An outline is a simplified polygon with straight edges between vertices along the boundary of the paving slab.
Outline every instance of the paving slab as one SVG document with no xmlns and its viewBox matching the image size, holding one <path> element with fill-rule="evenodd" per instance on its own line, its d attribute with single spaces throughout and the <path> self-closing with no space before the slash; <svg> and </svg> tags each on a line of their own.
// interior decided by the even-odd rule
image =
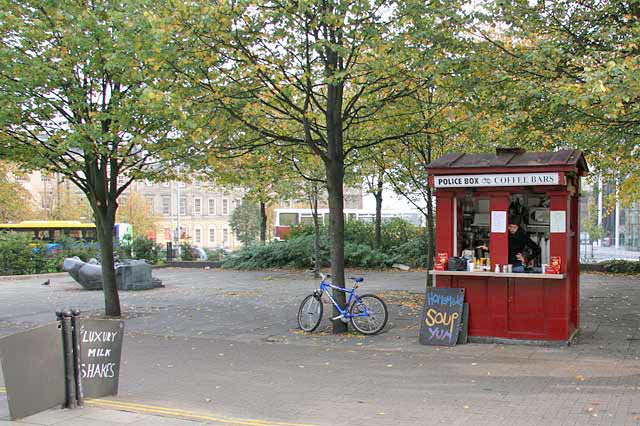
<svg viewBox="0 0 640 426">
<path fill-rule="evenodd" d="M 358 423 L 412 425 L 433 424 L 462 425 L 640 425 L 640 277 L 582 274 L 581 279 L 581 331 L 574 346 L 559 348 L 489 344 L 468 344 L 449 348 L 418 345 L 419 317 L 426 277 L 424 272 L 390 272 L 350 271 L 365 276 L 362 292 L 381 294 L 389 304 L 390 322 L 381 335 L 367 337 L 356 334 L 332 335 L 326 318 L 317 333 L 308 334 L 297 331 L 296 316 L 299 302 L 318 284 L 308 273 L 290 271 L 246 272 L 167 268 L 152 272 L 166 284 L 164 289 L 120 293 L 127 324 L 119 395 L 111 401 L 178 410 L 183 414 L 194 413 L 195 418 L 175 417 L 186 425 L 220 423 L 276 425 L 286 423 L 317 425 L 344 424 L 345 419 L 357 418 Z M 0 315 L 0 336 L 53 320 L 53 311 L 59 306 L 78 306 L 89 316 L 100 316 L 103 302 L 101 293 L 82 290 L 69 277 L 52 277 L 50 287 L 40 286 L 39 279 L 0 281 L 0 300 L 8 300 Z M 136 422 L 153 422 L 155 418 L 143 418 Z M 112 419 L 86 419 L 118 423 Z"/>
</svg>

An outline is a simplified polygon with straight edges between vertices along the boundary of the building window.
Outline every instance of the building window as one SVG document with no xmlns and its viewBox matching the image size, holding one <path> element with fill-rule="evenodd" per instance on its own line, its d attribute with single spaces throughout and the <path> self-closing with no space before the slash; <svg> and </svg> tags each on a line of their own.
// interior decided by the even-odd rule
<svg viewBox="0 0 640 426">
<path fill-rule="evenodd" d="M 196 215 L 201 215 L 202 213 L 202 199 L 200 198 L 194 198 L 194 209 L 193 214 Z"/>
<path fill-rule="evenodd" d="M 186 205 L 186 198 L 182 197 L 180 199 L 179 207 L 179 211 L 181 216 L 186 216 L 187 212 Z"/>
<path fill-rule="evenodd" d="M 179 181 L 179 186 L 180 188 L 184 188 L 186 187 L 186 183 L 181 181 L 180 183 Z"/>
<path fill-rule="evenodd" d="M 146 202 L 149 212 L 150 215 L 152 215 L 155 213 L 154 210 L 154 198 L 149 196 L 146 197 Z"/>
<path fill-rule="evenodd" d="M 195 244 L 201 244 L 202 242 L 202 229 L 199 227 L 195 227 L 194 232 L 194 240 Z"/>
<path fill-rule="evenodd" d="M 210 227 L 209 230 L 209 241 L 210 243 L 214 243 L 216 239 L 215 235 L 216 231 L 214 227 Z"/>
<path fill-rule="evenodd" d="M 239 205 L 239 200 L 233 200 L 232 203 L 232 209 L 236 209 Z"/>
<path fill-rule="evenodd" d="M 228 199 L 223 199 L 222 202 L 222 215 L 228 215 L 229 213 L 229 203 Z"/>
<path fill-rule="evenodd" d="M 165 215 L 170 215 L 171 211 L 171 201 L 169 197 L 163 197 L 162 200 L 162 214 Z"/>
<path fill-rule="evenodd" d="M 125 181 L 126 181 L 126 177 L 122 175 L 118 175 L 117 178 L 117 183 L 120 187 L 120 185 L 124 185 Z"/>
<path fill-rule="evenodd" d="M 162 187 L 168 187 L 170 186 L 170 182 L 162 182 Z"/>
<path fill-rule="evenodd" d="M 201 188 L 202 186 L 202 182 L 198 180 L 195 180 L 194 183 L 194 187 L 197 188 Z"/>
<path fill-rule="evenodd" d="M 208 201 L 208 214 L 211 215 L 215 215 L 216 213 L 216 199 L 214 198 L 209 198 Z"/>
<path fill-rule="evenodd" d="M 228 235 L 229 233 L 227 228 L 223 229 L 223 246 L 227 246 L 228 244 Z"/>
<path fill-rule="evenodd" d="M 282 226 L 296 226 L 299 224 L 298 213 L 286 213 L 283 212 L 279 213 L 279 225 Z"/>
</svg>

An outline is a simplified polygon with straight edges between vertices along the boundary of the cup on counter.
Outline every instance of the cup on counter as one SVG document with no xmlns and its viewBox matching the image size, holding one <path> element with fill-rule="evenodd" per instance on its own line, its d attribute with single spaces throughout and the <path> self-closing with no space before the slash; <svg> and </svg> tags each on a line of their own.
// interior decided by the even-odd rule
<svg viewBox="0 0 640 426">
<path fill-rule="evenodd" d="M 507 269 L 503 272 L 512 273 L 512 269 L 513 265 L 512 264 L 508 264 L 503 266 Z"/>
<path fill-rule="evenodd" d="M 470 259 L 467 263 L 467 272 L 473 272 L 474 270 L 474 262 L 471 260 Z"/>
<path fill-rule="evenodd" d="M 541 267 L 541 273 L 544 274 L 546 273 L 547 264 L 542 264 Z"/>
</svg>

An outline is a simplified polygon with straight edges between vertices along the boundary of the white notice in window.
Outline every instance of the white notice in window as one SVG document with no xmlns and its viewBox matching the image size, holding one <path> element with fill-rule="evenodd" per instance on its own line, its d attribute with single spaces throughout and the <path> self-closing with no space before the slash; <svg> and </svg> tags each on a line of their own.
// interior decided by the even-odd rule
<svg viewBox="0 0 640 426">
<path fill-rule="evenodd" d="M 566 232 L 566 211 L 550 211 L 550 233 L 562 233 Z"/>
<path fill-rule="evenodd" d="M 491 233 L 506 233 L 507 212 L 505 211 L 491 211 Z"/>
</svg>

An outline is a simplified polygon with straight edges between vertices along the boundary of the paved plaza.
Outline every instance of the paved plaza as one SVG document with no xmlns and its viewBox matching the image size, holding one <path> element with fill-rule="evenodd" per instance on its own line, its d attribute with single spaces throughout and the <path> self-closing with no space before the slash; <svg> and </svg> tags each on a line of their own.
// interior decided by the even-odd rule
<svg viewBox="0 0 640 426">
<path fill-rule="evenodd" d="M 361 291 L 382 294 L 390 307 L 390 320 L 385 333 L 367 338 L 357 334 L 331 335 L 326 318 L 317 333 L 305 334 L 297 330 L 296 315 L 301 298 L 312 291 L 317 282 L 307 273 L 274 271 L 248 272 L 166 268 L 153 270 L 167 287 L 141 292 L 120 292 L 126 323 L 119 396 L 90 402 L 84 410 L 50 410 L 22 421 L 29 424 L 143 425 L 148 424 L 187 425 L 210 424 L 269 426 L 290 424 L 322 426 L 352 424 L 392 425 L 555 426 L 602 425 L 639 426 L 640 417 L 640 277 L 583 274 L 581 278 L 582 330 L 574 346 L 557 347 L 469 344 L 449 348 L 418 345 L 419 317 L 425 282 L 425 272 L 360 272 L 366 278 Z M 54 320 L 56 307 L 79 307 L 87 316 L 100 316 L 103 304 L 102 293 L 84 291 L 66 275 L 53 275 L 49 286 L 40 285 L 46 278 L 38 277 L 18 280 L 0 279 L 0 337 Z M 5 395 L 0 391 L 0 425 L 9 424 Z"/>
</svg>

